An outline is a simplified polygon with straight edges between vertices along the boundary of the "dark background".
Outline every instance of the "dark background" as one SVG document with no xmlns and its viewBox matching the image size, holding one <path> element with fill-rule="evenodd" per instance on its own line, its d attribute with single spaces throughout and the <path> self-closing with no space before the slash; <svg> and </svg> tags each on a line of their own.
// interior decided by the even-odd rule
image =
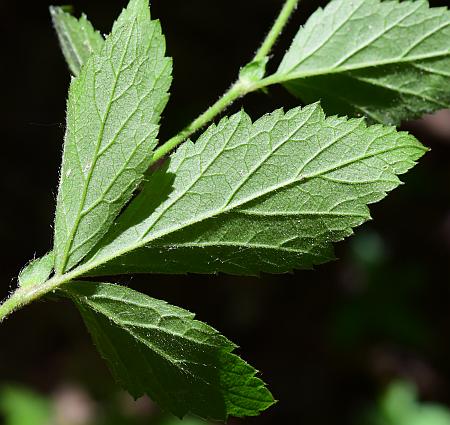
<svg viewBox="0 0 450 425">
<path fill-rule="evenodd" d="M 231 424 L 281 424 L 330 425 L 351 424 L 393 378 L 413 380 L 422 398 L 450 404 L 450 269 L 450 204 L 449 199 L 450 165 L 450 114 L 441 113 L 437 118 L 404 125 L 433 150 L 403 179 L 406 183 L 378 205 L 371 207 L 374 220 L 357 229 L 355 236 L 337 246 L 338 261 L 309 271 L 287 275 L 256 278 L 188 276 L 183 278 L 162 276 L 125 277 L 122 282 L 142 291 L 197 312 L 198 318 L 211 324 L 241 346 L 238 353 L 257 367 L 280 403 L 257 419 L 229 420 Z M 47 1 L 0 1 L 0 15 L 2 19 L 1 148 L 1 180 L 0 239 L 2 246 L 0 273 L 0 299 L 14 287 L 18 271 L 31 257 L 43 255 L 51 246 L 52 226 L 65 120 L 65 104 L 69 75 L 50 23 Z M 233 82 L 240 67 L 250 59 L 282 5 L 282 0 L 153 0 L 152 16 L 161 19 L 169 53 L 174 59 L 174 80 L 171 99 L 163 117 L 160 139 L 165 140 L 205 109 Z M 20 383 L 49 396 L 65 388 L 76 388 L 97 406 L 109 405 L 118 390 L 96 352 L 73 305 L 44 301 L 21 310 L 0 327 L 0 383 Z M 85 11 L 93 23 L 106 34 L 125 1 L 73 0 L 76 12 Z M 271 88 L 269 95 L 252 94 L 231 109 L 245 108 L 255 118 L 280 106 L 291 107 L 298 103 L 280 88 Z M 299 26 L 322 1 L 304 0 L 277 46 L 272 66 L 276 65 Z M 434 5 L 448 5 L 446 0 L 430 2 Z"/>
</svg>

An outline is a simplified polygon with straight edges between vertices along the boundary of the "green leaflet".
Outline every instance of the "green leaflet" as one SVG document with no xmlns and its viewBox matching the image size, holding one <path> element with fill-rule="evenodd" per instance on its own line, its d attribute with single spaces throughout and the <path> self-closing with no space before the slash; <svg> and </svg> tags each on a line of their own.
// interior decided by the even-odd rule
<svg viewBox="0 0 450 425">
<path fill-rule="evenodd" d="M 268 60 L 267 56 L 266 58 L 257 61 L 253 61 L 245 66 L 240 70 L 239 77 L 241 81 L 246 80 L 251 82 L 258 81 L 263 78 L 266 71 L 266 67 Z"/>
<path fill-rule="evenodd" d="M 95 30 L 84 14 L 79 20 L 63 10 L 63 8 L 51 6 L 50 11 L 54 27 L 57 33 L 61 48 L 67 63 L 71 72 L 74 76 L 78 76 L 82 67 L 86 62 L 92 53 L 99 53 L 103 46 L 104 42 L 103 38 L 99 32 Z"/>
<path fill-rule="evenodd" d="M 296 269 L 309 268 L 332 259 L 332 243 L 350 235 L 354 227 L 369 219 L 369 211 L 366 205 L 380 200 L 401 183 L 396 175 L 406 172 L 426 150 L 413 136 L 379 125 L 367 127 L 364 120 L 325 116 L 320 106 L 316 104 L 303 108 L 296 108 L 284 113 L 281 109 L 265 116 L 253 123 L 245 113 L 241 112 L 210 127 L 195 144 L 187 141 L 171 158 L 168 168 L 153 175 L 142 192 L 122 214 L 113 230 L 102 242 L 97 252 L 88 261 L 86 268 L 98 268 L 90 273 L 102 275 L 138 272 L 184 273 L 188 272 L 203 273 L 223 272 L 241 275 L 255 275 L 260 272 L 281 273 Z"/>
<path fill-rule="evenodd" d="M 50 252 L 43 257 L 33 260 L 26 265 L 20 273 L 18 278 L 19 284 L 22 287 L 37 285 L 44 283 L 49 277 L 53 270 L 54 264 L 54 252 Z"/>
<path fill-rule="evenodd" d="M 62 274 L 78 263 L 105 234 L 114 219 L 140 182 L 151 160 L 151 151 L 155 147 L 160 115 L 168 99 L 168 91 L 171 81 L 171 60 L 164 57 L 165 45 L 159 22 L 150 20 L 148 0 L 133 0 L 119 18 L 100 53 L 91 55 L 78 77 L 73 80 L 69 92 L 67 126 L 55 225 L 55 271 Z"/>
<path fill-rule="evenodd" d="M 256 370 L 232 353 L 236 346 L 208 325 L 195 320 L 192 313 L 121 286 L 102 283 L 74 282 L 64 286 L 64 290 L 76 303 L 101 354 L 107 360 L 115 379 L 136 398 L 147 394 L 162 407 L 180 417 L 190 412 L 201 417 L 224 420 L 230 415 L 239 416 L 254 416 L 272 405 L 274 400 L 262 381 L 255 376 Z"/>
<path fill-rule="evenodd" d="M 372 121 L 398 125 L 401 120 L 410 119 L 432 111 L 450 107 L 450 11 L 445 8 L 429 8 L 427 0 L 407 1 L 351 0 L 333 0 L 323 9 L 316 11 L 298 33 L 283 60 L 276 74 L 290 91 L 308 104 L 320 99 L 326 112 L 369 117 Z"/>
</svg>

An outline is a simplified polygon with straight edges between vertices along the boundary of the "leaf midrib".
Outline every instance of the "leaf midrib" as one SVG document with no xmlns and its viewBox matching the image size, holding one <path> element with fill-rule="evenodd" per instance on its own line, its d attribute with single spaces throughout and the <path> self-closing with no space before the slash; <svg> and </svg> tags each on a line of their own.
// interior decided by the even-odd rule
<svg viewBox="0 0 450 425">
<path fill-rule="evenodd" d="M 402 146 L 395 146 L 388 149 L 378 150 L 368 155 L 362 155 L 329 168 L 300 178 L 296 177 L 276 186 L 272 186 L 252 197 L 243 199 L 239 204 L 232 205 L 227 208 L 221 208 L 211 213 L 202 215 L 194 220 L 189 221 L 176 228 L 163 229 L 156 233 L 150 238 L 128 245 L 122 249 L 98 258 L 94 257 L 82 266 L 80 266 L 80 273 L 86 273 L 105 264 L 114 259 L 143 247 L 156 240 L 182 230 L 186 228 L 235 209 L 240 208 L 246 204 L 254 201 L 272 192 L 288 187 L 293 184 L 307 181 L 320 176 L 337 170 L 357 162 L 379 155 L 403 148 Z M 411 148 L 421 149 L 419 146 L 411 146 Z"/>
<path fill-rule="evenodd" d="M 141 243 L 137 244 L 135 248 L 127 250 L 126 252 L 134 250 L 160 238 L 176 232 L 192 225 L 194 225 L 206 220 L 242 207 L 245 205 L 271 193 L 290 186 L 294 184 L 307 181 L 319 177 L 323 174 L 326 174 L 337 170 L 344 167 L 368 158 L 399 149 L 396 145 L 395 147 L 383 150 L 377 151 L 369 155 L 363 155 L 322 171 L 301 177 L 297 175 L 295 178 L 287 180 L 281 184 L 271 186 L 264 191 L 260 192 L 252 197 L 248 197 L 235 204 L 225 206 L 217 210 L 211 214 L 205 214 L 197 219 L 187 222 L 182 226 L 175 229 L 171 229 L 163 230 L 157 233 L 151 238 L 145 240 Z M 146 233 L 150 233 L 155 223 L 152 223 L 152 228 L 151 226 Z"/>
<path fill-rule="evenodd" d="M 90 303 L 87 299 L 77 296 L 79 302 L 85 304 L 94 311 L 110 320 L 119 328 L 137 340 L 142 344 L 167 361 L 182 372 L 186 373 L 195 378 L 197 377 L 188 370 L 183 367 L 184 361 L 175 358 L 166 351 L 156 346 L 149 340 L 144 339 L 139 335 L 134 332 L 132 328 L 135 327 L 160 331 L 170 336 L 188 340 L 200 346 L 204 346 L 210 349 L 217 349 L 226 351 L 226 347 L 205 343 L 171 331 L 162 327 L 156 325 L 135 323 L 122 320 L 113 315 L 109 314 L 109 312 L 97 304 Z M 126 303 L 123 299 L 119 301 Z M 196 363 L 191 361 L 188 363 Z"/>
<path fill-rule="evenodd" d="M 353 56 L 371 45 L 382 36 L 386 35 L 423 6 L 424 5 L 417 1 L 417 7 L 409 11 L 373 37 L 364 44 L 358 47 L 328 68 L 323 68 L 311 73 L 300 73 L 292 72 L 292 70 L 300 68 L 303 63 L 313 56 L 325 46 L 336 34 L 340 30 L 350 21 L 356 12 L 360 9 L 364 2 L 361 2 L 349 15 L 343 22 L 339 25 L 314 49 L 288 70 L 284 70 L 283 72 L 277 71 L 275 75 L 295 76 L 288 79 L 295 79 L 328 74 L 337 73 L 391 64 L 395 64 L 407 62 L 412 62 L 434 58 L 441 56 L 440 52 L 434 55 L 412 56 L 407 56 L 410 52 L 431 36 L 449 26 L 450 22 L 445 22 L 444 24 L 434 28 L 413 44 L 399 57 L 373 63 L 364 63 L 352 66 L 342 67 L 340 65 L 346 62 Z M 450 54 L 449 49 L 444 55 Z"/>
<path fill-rule="evenodd" d="M 387 34 L 398 25 L 417 11 L 423 5 L 418 2 L 418 7 L 410 11 L 405 15 L 404 15 L 399 19 L 391 24 L 389 27 L 385 28 L 380 32 L 360 46 L 354 50 L 350 52 L 345 56 L 338 61 L 335 65 L 339 66 L 343 63 L 347 62 L 349 59 L 353 57 L 358 53 L 362 51 L 378 40 L 383 36 Z M 412 49 L 410 48 L 405 54 L 405 51 L 401 57 L 405 57 Z M 419 44 L 424 40 L 422 39 Z"/>
<path fill-rule="evenodd" d="M 157 309 L 150 305 L 137 303 L 136 301 L 129 300 L 107 295 L 96 294 L 90 298 L 94 299 L 106 301 L 111 300 L 120 303 L 129 304 L 136 307 L 150 309 L 156 312 L 159 317 L 163 319 L 169 317 L 174 317 L 184 321 L 197 322 L 193 314 L 184 316 L 171 313 L 163 315 L 157 312 Z M 212 344 L 194 339 L 184 334 L 173 332 L 168 329 L 158 325 L 133 323 L 126 321 L 128 320 L 118 319 L 113 321 L 123 329 L 127 326 L 132 326 L 158 330 L 160 330 L 170 335 L 191 341 L 197 344 L 211 347 L 220 348 L 221 346 L 216 344 Z M 103 309 L 97 305 L 95 307 L 87 301 L 84 301 L 93 309 L 106 317 L 110 318 L 110 315 Z M 212 337 L 219 335 L 217 332 L 205 333 L 207 332 L 202 332 L 205 336 Z M 234 347 L 230 343 L 230 348 Z"/>
<path fill-rule="evenodd" d="M 308 71 L 285 73 L 275 73 L 275 74 L 260 81 L 265 84 L 264 86 L 276 84 L 282 84 L 289 81 L 329 75 L 339 74 L 354 71 L 360 71 L 369 68 L 375 68 L 390 65 L 415 63 L 416 62 L 425 61 L 429 59 L 434 59 L 443 58 L 450 55 L 450 50 L 446 50 L 444 51 L 438 52 L 426 55 L 397 59 L 399 58 L 395 58 L 371 63 L 363 63 L 352 65 L 342 66 L 334 68 L 323 68 L 312 71 Z"/>
<path fill-rule="evenodd" d="M 88 190 L 95 166 L 99 157 L 98 155 L 103 137 L 107 120 L 113 103 L 120 75 L 120 70 L 122 69 L 126 54 L 127 54 L 131 39 L 131 34 L 133 31 L 137 22 L 137 18 L 135 18 L 129 28 L 129 30 L 125 49 L 121 58 L 119 67 L 118 68 L 119 72 L 114 73 L 114 80 L 113 89 L 110 96 L 106 110 L 103 117 L 98 138 L 96 143 L 94 160 L 92 162 L 87 176 L 84 180 L 84 185 L 80 205 L 77 213 L 77 217 L 67 240 L 61 265 L 61 273 L 64 273 L 68 261 L 70 257 L 70 252 L 74 242 L 74 237 L 82 218 L 82 214 L 87 196 Z M 91 62 L 93 67 L 95 57 L 92 57 Z M 95 81 L 96 77 L 94 71 L 94 88 L 95 86 Z M 93 95 L 95 98 L 95 89 Z"/>
</svg>

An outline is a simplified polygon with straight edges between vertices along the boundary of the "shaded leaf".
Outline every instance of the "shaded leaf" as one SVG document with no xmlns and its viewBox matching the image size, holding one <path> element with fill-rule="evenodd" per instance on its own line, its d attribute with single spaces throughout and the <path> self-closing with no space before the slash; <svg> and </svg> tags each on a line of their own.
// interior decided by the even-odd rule
<svg viewBox="0 0 450 425">
<path fill-rule="evenodd" d="M 99 53 L 103 46 L 104 40 L 100 33 L 96 31 L 85 15 L 82 15 L 80 19 L 75 18 L 71 14 L 66 12 L 63 8 L 51 6 L 50 11 L 54 27 L 57 33 L 61 48 L 67 63 L 71 72 L 74 76 L 78 76 L 82 67 L 86 62 L 92 53 Z"/>
<path fill-rule="evenodd" d="M 165 409 L 180 417 L 190 412 L 201 417 L 224 420 L 230 415 L 239 416 L 257 415 L 275 402 L 261 379 L 255 377 L 256 370 L 231 352 L 237 347 L 209 326 L 194 319 L 192 313 L 124 287 L 105 283 L 74 282 L 64 287 L 64 291 L 75 301 L 100 352 L 107 361 L 112 372 L 118 382 L 136 398 L 147 394 Z"/>
</svg>

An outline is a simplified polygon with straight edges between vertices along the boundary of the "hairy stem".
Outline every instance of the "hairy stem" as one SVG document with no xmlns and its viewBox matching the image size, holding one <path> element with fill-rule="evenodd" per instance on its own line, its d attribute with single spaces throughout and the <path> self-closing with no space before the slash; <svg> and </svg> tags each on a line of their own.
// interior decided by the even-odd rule
<svg viewBox="0 0 450 425">
<path fill-rule="evenodd" d="M 15 311 L 26 305 L 39 298 L 43 295 L 49 292 L 61 284 L 50 280 L 44 284 L 31 287 L 22 288 L 18 288 L 4 303 L 0 305 L 0 323 Z"/>
<path fill-rule="evenodd" d="M 241 97 L 249 93 L 261 89 L 269 84 L 262 84 L 266 79 L 258 81 L 253 81 L 243 78 L 239 78 L 221 98 L 214 104 L 181 131 L 158 148 L 155 152 L 152 161 L 153 164 L 170 152 L 194 133 L 210 122 L 215 118 L 235 101 Z M 279 15 L 265 39 L 263 43 L 250 63 L 266 59 L 294 10 L 297 6 L 300 0 L 286 0 L 286 1 Z"/>
<path fill-rule="evenodd" d="M 174 137 L 170 139 L 156 150 L 151 163 L 154 163 L 166 155 L 190 136 L 210 122 L 215 118 L 236 100 L 246 94 L 263 88 L 278 82 L 276 77 L 270 77 L 251 80 L 241 76 L 220 99 Z M 20 287 L 7 299 L 0 305 L 0 323 L 15 311 L 32 302 L 57 289 L 62 285 L 76 278 L 81 276 L 92 268 L 92 265 L 82 265 L 70 272 L 62 275 L 57 275 L 42 284 L 33 286 Z M 300 0 L 286 0 L 284 5 L 279 15 L 258 51 L 253 59 L 250 63 L 266 59 L 277 40 L 287 22 Z"/>
<path fill-rule="evenodd" d="M 278 17 L 272 27 L 270 31 L 267 35 L 263 43 L 257 52 L 254 58 L 255 61 L 261 60 L 268 56 L 272 48 L 276 42 L 279 36 L 282 32 L 290 17 L 296 8 L 300 0 L 287 0 L 284 5 Z"/>
<path fill-rule="evenodd" d="M 84 271 L 80 266 L 71 272 L 63 275 L 57 275 L 42 284 L 33 286 L 20 287 L 14 292 L 0 305 L 0 323 L 2 322 L 10 315 L 14 312 L 47 294 L 56 290 L 57 288 L 81 275 Z"/>
<path fill-rule="evenodd" d="M 152 161 L 154 163 L 166 155 L 190 136 L 211 121 L 225 109 L 237 99 L 245 94 L 241 82 L 237 81 L 220 99 L 180 132 L 166 142 L 155 151 Z"/>
</svg>

